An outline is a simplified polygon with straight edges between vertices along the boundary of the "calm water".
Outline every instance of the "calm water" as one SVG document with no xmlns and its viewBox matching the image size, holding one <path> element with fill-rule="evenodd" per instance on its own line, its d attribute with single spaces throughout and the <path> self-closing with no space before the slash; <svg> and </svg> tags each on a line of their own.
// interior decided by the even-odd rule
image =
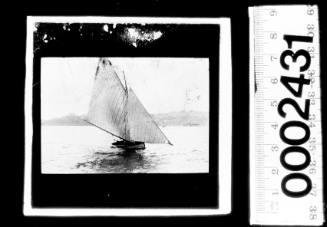
<svg viewBox="0 0 327 227">
<path fill-rule="evenodd" d="M 146 149 L 130 153 L 120 149 L 110 147 L 114 137 L 94 127 L 86 126 L 42 126 L 42 151 L 41 155 L 42 165 L 42 173 L 191 173 L 208 172 L 209 168 L 208 135 L 208 127 L 204 126 L 198 127 L 186 127 L 178 126 L 161 128 L 165 134 L 174 145 L 172 146 L 165 144 L 146 144 Z"/>
</svg>

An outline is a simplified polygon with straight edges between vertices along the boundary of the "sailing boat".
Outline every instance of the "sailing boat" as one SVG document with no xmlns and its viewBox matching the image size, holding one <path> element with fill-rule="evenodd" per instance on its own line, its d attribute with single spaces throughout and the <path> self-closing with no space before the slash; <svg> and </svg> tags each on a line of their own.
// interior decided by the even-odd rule
<svg viewBox="0 0 327 227">
<path fill-rule="evenodd" d="M 95 126 L 105 131 L 113 136 L 118 140 L 111 144 L 115 147 L 135 150 L 140 149 L 145 149 L 145 143 L 166 143 L 172 145 L 168 139 L 142 104 L 131 87 L 127 87 L 125 75 L 123 84 L 114 67 L 108 59 L 104 58 L 100 58 L 96 71 L 93 90 L 86 121 Z"/>
</svg>

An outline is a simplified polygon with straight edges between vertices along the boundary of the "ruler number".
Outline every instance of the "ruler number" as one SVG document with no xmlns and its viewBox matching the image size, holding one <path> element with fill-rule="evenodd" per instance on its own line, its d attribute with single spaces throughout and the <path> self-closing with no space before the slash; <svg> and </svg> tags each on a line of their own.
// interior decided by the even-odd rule
<svg viewBox="0 0 327 227">
<path fill-rule="evenodd" d="M 313 220 L 317 218 L 317 208 L 314 204 L 314 206 L 310 206 L 309 209 L 310 215 L 309 213 L 309 217 L 312 221 Z"/>
<path fill-rule="evenodd" d="M 307 50 L 309 53 L 311 58 L 314 58 L 315 54 L 315 50 L 314 47 L 308 47 Z"/>
<path fill-rule="evenodd" d="M 271 126 L 275 131 L 278 127 L 278 124 L 275 122 L 276 123 L 272 123 Z"/>
<path fill-rule="evenodd" d="M 313 38 L 314 36 L 314 25 L 312 24 L 308 24 L 307 27 L 308 31 L 307 35 Z"/>
<path fill-rule="evenodd" d="M 315 77 L 314 79 L 315 74 L 315 70 L 311 69 L 310 68 L 307 72 L 308 75 L 310 80 L 311 86 L 312 87 L 315 82 Z"/>
<path fill-rule="evenodd" d="M 270 102 L 270 105 L 273 107 L 277 107 L 278 105 L 278 101 L 276 100 L 274 100 Z"/>
<path fill-rule="evenodd" d="M 274 152 L 278 152 L 279 150 L 279 149 L 278 145 L 275 144 L 271 146 L 271 151 Z"/>
<path fill-rule="evenodd" d="M 272 16 L 277 16 L 277 11 L 275 10 L 270 10 L 269 15 Z"/>
<path fill-rule="evenodd" d="M 275 33 L 270 33 L 270 38 L 273 39 L 277 39 L 277 33 L 273 32 Z"/>
<path fill-rule="evenodd" d="M 312 185 L 312 191 L 311 189 L 310 195 L 314 196 L 315 198 L 317 195 L 317 188 L 315 183 L 313 184 Z"/>
<path fill-rule="evenodd" d="M 272 168 L 271 172 L 273 176 L 274 175 L 279 175 L 279 171 L 278 168 Z"/>
<path fill-rule="evenodd" d="M 273 84 L 277 84 L 278 83 L 278 79 L 275 77 L 273 78 L 271 78 L 271 83 Z"/>
<path fill-rule="evenodd" d="M 310 6 L 308 6 L 307 13 L 307 14 L 311 16 L 314 15 L 314 9 Z"/>
<path fill-rule="evenodd" d="M 314 151 L 316 150 L 316 139 L 315 137 L 311 137 L 309 141 L 309 150 L 313 152 Z M 311 164 L 311 166 L 316 166 L 316 161 L 313 161 Z"/>
</svg>

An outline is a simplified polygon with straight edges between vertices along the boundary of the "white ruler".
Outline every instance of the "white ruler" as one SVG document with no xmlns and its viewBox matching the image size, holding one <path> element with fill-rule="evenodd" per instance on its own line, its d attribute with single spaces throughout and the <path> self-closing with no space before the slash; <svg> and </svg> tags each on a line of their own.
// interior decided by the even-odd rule
<svg viewBox="0 0 327 227">
<path fill-rule="evenodd" d="M 264 225 L 322 225 L 324 220 L 322 190 L 322 150 L 320 80 L 319 27 L 317 6 L 297 5 L 290 6 L 265 6 L 253 7 L 249 8 L 250 24 L 250 223 Z"/>
</svg>

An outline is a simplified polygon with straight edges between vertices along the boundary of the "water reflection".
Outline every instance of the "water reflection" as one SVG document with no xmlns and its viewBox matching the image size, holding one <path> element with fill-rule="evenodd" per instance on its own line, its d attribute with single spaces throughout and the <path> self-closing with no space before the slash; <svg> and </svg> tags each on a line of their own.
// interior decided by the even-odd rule
<svg viewBox="0 0 327 227">
<path fill-rule="evenodd" d="M 118 148 L 110 148 L 110 150 L 104 151 L 95 151 L 92 155 L 87 158 L 86 162 L 78 163 L 75 168 L 80 168 L 91 169 L 94 171 L 104 173 L 108 172 L 113 173 L 124 173 L 137 172 L 140 170 L 148 169 L 152 167 L 151 163 L 144 154 L 142 150 L 138 150 Z"/>
<path fill-rule="evenodd" d="M 165 130 L 174 143 L 173 147 L 166 144 L 146 144 L 145 150 L 139 150 L 132 152 L 128 152 L 110 147 L 113 141 L 107 134 L 101 131 L 93 127 L 79 126 L 42 126 L 42 153 L 41 157 L 42 167 L 42 173 L 51 174 L 59 174 L 108 173 L 199 173 L 207 173 L 209 169 L 208 134 L 208 127 L 166 127 Z"/>
</svg>

